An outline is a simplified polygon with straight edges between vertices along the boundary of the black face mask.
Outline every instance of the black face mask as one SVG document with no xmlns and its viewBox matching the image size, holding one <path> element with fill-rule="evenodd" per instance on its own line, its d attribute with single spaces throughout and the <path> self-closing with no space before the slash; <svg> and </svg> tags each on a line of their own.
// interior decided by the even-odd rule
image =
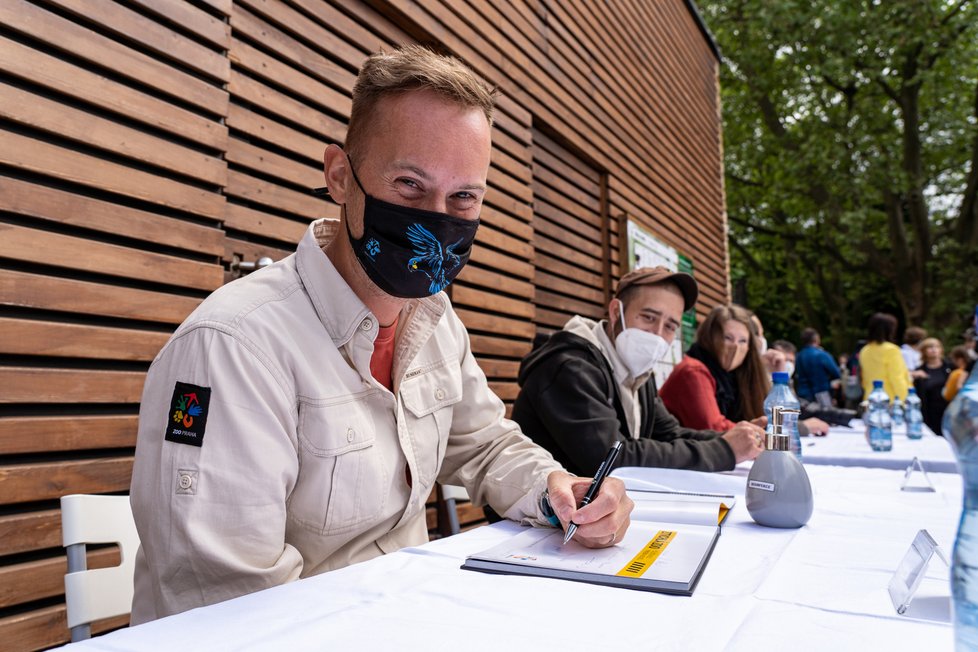
<svg viewBox="0 0 978 652">
<path fill-rule="evenodd" d="M 355 255 L 371 280 L 386 293 L 399 298 L 420 298 L 438 293 L 450 284 L 468 261 L 480 220 L 468 220 L 441 213 L 401 206 L 376 199 L 365 192 L 351 165 L 350 169 L 354 179 L 364 196 L 363 223 L 363 236 L 358 239 L 353 237 L 349 227 L 349 216 L 346 216 L 346 229 Z"/>
</svg>

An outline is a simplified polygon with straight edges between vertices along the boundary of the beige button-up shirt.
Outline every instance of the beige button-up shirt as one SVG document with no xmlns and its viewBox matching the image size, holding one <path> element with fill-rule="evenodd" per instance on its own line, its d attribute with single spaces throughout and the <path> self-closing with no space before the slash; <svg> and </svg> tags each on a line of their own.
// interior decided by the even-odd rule
<svg viewBox="0 0 978 652">
<path fill-rule="evenodd" d="M 504 404 L 492 393 L 471 352 L 467 333 L 444 294 L 408 302 L 400 316 L 392 369 L 393 393 L 373 379 L 369 367 L 378 321 L 343 280 L 322 250 L 337 230 L 338 221 L 319 220 L 311 225 L 294 255 L 215 291 L 177 330 L 150 367 L 142 399 L 131 499 L 141 545 L 137 558 L 132 622 L 143 622 L 351 564 L 428 540 L 424 505 L 435 481 L 464 486 L 476 504 L 488 503 L 510 519 L 546 526 L 538 505 L 549 472 L 560 468 L 549 453 L 530 442 L 504 414 Z M 164 438 L 175 419 L 176 383 L 210 389 L 203 437 L 191 437 L 200 446 Z"/>
</svg>

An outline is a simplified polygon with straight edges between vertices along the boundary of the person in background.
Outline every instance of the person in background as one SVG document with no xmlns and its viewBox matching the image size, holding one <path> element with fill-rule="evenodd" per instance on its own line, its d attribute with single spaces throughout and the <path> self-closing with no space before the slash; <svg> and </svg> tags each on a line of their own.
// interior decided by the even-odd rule
<svg viewBox="0 0 978 652">
<path fill-rule="evenodd" d="M 698 327 L 695 341 L 679 364 L 672 370 L 659 393 L 666 408 L 685 427 L 701 429 L 727 430 L 739 421 L 748 420 L 760 426 L 766 425 L 763 402 L 770 388 L 767 372 L 758 345 L 759 338 L 755 337 L 750 312 L 740 305 L 716 306 Z"/>
<path fill-rule="evenodd" d="M 948 403 L 943 396 L 943 390 L 952 371 L 949 361 L 945 359 L 942 344 L 937 338 L 926 338 L 920 344 L 922 363 L 912 374 L 914 386 L 921 401 L 921 409 L 924 423 L 936 434 L 941 434 L 941 420 Z"/>
<path fill-rule="evenodd" d="M 831 354 L 822 349 L 820 343 L 820 334 L 813 328 L 806 328 L 801 333 L 801 349 L 796 357 L 794 379 L 796 392 L 799 399 L 809 401 L 817 401 L 822 407 L 830 407 L 832 383 L 840 378 L 841 374 Z"/>
<path fill-rule="evenodd" d="M 840 408 L 844 408 L 846 404 L 846 388 L 850 382 L 849 367 L 849 354 L 844 352 L 837 355 L 837 362 L 840 372 L 840 381 L 839 385 L 834 393 L 834 398 L 837 404 Z"/>
<path fill-rule="evenodd" d="M 845 363 L 845 368 L 848 372 L 848 376 L 843 387 L 843 393 L 845 398 L 845 402 L 843 406 L 845 409 L 858 410 L 863 397 L 863 392 L 861 378 L 861 370 L 859 362 L 859 353 L 868 341 L 864 339 L 859 339 Z"/>
<path fill-rule="evenodd" d="M 912 371 L 918 368 L 921 363 L 921 342 L 927 337 L 927 333 L 923 328 L 912 326 L 906 329 L 904 335 L 904 342 L 900 347 L 907 369 Z"/>
<path fill-rule="evenodd" d="M 885 390 L 891 400 L 896 396 L 904 400 L 910 385 L 910 376 L 899 348 L 894 343 L 898 320 L 892 315 L 885 313 L 875 313 L 868 321 L 868 343 L 857 353 L 864 398 L 868 397 L 872 390 L 874 379 L 883 381 Z"/>
<path fill-rule="evenodd" d="M 784 358 L 784 362 L 781 369 L 775 369 L 772 371 L 782 371 L 789 374 L 789 377 L 793 377 L 796 365 L 797 349 L 793 343 L 787 340 L 779 339 L 774 342 L 771 346 L 772 349 L 781 353 Z"/>
<path fill-rule="evenodd" d="M 961 335 L 964 341 L 963 345 L 969 358 L 969 362 L 968 369 L 970 369 L 978 358 L 978 350 L 976 350 L 976 327 L 970 327 Z"/>
<path fill-rule="evenodd" d="M 751 334 L 757 321 L 747 309 L 737 305 L 715 307 L 699 327 L 695 342 L 681 362 L 670 374 L 663 386 L 660 394 L 667 409 L 686 427 L 726 429 L 738 420 L 747 419 L 760 426 L 767 425 L 762 404 L 771 387 L 767 368 L 761 359 L 757 337 Z M 828 432 L 829 424 L 817 418 L 808 418 L 798 421 L 801 436 L 809 434 L 823 435 Z M 783 364 L 787 365 L 787 355 L 780 351 Z"/>
<path fill-rule="evenodd" d="M 965 347 L 960 345 L 953 348 L 950 354 L 950 358 L 953 369 L 942 391 L 942 395 L 945 401 L 951 402 L 963 385 L 967 377 L 967 368 L 970 360 Z"/>
<path fill-rule="evenodd" d="M 754 459 L 762 450 L 763 429 L 745 421 L 724 432 L 682 427 L 661 401 L 652 371 L 680 330 L 683 311 L 693 308 L 699 291 L 692 276 L 658 267 L 635 269 L 621 278 L 608 308 L 608 318 L 597 322 L 577 315 L 522 361 L 518 377 L 521 388 L 511 413 L 526 435 L 545 448 L 571 472 L 592 473 L 614 441 L 625 443 L 617 461 L 622 466 L 666 467 L 707 471 L 729 470 L 742 461 Z"/>
<path fill-rule="evenodd" d="M 576 509 L 591 480 L 566 473 L 549 453 L 526 438 L 509 419 L 473 355 L 467 331 L 443 290 L 467 261 L 477 231 L 491 154 L 494 91 L 458 61 L 416 45 L 369 56 L 353 87 L 350 122 L 344 148 L 330 143 L 324 154 L 324 175 L 330 196 L 341 206 L 340 219 L 312 221 L 293 255 L 215 291 L 181 325 L 154 360 L 147 374 L 140 411 L 130 499 L 141 546 L 136 554 L 132 622 L 137 624 L 322 573 L 427 541 L 425 502 L 437 482 L 463 485 L 476 504 L 488 503 L 507 518 L 537 527 L 580 524 L 575 541 L 590 547 L 611 547 L 624 536 L 632 506 L 621 481 L 608 477 L 594 502 Z"/>
<path fill-rule="evenodd" d="M 764 335 L 764 328 L 762 323 L 756 313 L 751 313 L 751 322 L 753 329 L 756 334 L 758 349 L 765 367 L 768 377 L 776 371 L 785 371 L 785 357 L 782 352 L 772 346 L 769 347 L 766 337 Z"/>
</svg>

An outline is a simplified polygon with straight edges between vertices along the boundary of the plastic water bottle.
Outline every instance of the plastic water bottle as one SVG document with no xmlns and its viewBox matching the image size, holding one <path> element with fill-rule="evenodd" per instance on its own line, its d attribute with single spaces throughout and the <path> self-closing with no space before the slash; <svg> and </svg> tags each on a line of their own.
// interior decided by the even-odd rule
<svg viewBox="0 0 978 652">
<path fill-rule="evenodd" d="M 954 449 L 964 484 L 964 495 L 963 508 L 953 552 L 951 579 L 956 650 L 978 650 L 978 365 L 976 365 L 965 384 L 953 400 L 945 412 L 942 423 L 942 430 Z"/>
<path fill-rule="evenodd" d="M 800 410 L 800 403 L 789 387 L 789 375 L 784 372 L 773 372 L 773 386 L 765 400 L 763 406 L 768 421 L 767 433 L 772 435 L 772 407 L 779 406 L 789 409 Z M 783 432 L 790 436 L 790 450 L 800 461 L 802 456 L 802 449 L 797 424 L 797 414 L 785 414 L 782 426 Z"/>
<path fill-rule="evenodd" d="M 908 395 L 906 401 L 907 438 L 912 439 L 921 439 L 923 431 L 923 421 L 921 409 L 921 401 L 914 388 L 909 388 Z"/>
<path fill-rule="evenodd" d="M 872 450 L 881 452 L 890 451 L 892 447 L 892 422 L 889 412 L 889 398 L 883 388 L 883 380 L 873 380 L 873 389 L 868 399 L 867 424 L 869 431 L 869 442 Z"/>
<path fill-rule="evenodd" d="M 891 408 L 892 423 L 894 427 L 900 427 L 904 425 L 905 415 L 904 405 L 899 396 L 895 396 Z"/>
</svg>

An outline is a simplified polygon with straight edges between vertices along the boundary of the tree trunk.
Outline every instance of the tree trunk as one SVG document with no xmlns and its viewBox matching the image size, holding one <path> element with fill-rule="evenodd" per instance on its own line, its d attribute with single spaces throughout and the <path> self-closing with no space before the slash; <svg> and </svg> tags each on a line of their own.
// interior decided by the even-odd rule
<svg viewBox="0 0 978 652">
<path fill-rule="evenodd" d="M 930 287 L 928 265 L 931 258 L 932 241 L 929 210 L 924 194 L 925 177 L 923 167 L 920 131 L 919 99 L 920 83 L 914 82 L 902 87 L 900 94 L 900 104 L 903 120 L 903 169 L 906 175 L 907 190 L 905 198 L 907 214 L 913 234 L 912 240 L 905 242 L 908 258 L 905 262 L 908 273 L 901 281 L 898 293 L 908 324 L 920 324 L 927 317 L 929 304 L 923 288 Z M 918 68 L 915 60 L 906 67 L 904 74 L 906 82 L 916 75 Z"/>
</svg>

